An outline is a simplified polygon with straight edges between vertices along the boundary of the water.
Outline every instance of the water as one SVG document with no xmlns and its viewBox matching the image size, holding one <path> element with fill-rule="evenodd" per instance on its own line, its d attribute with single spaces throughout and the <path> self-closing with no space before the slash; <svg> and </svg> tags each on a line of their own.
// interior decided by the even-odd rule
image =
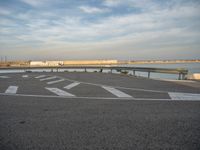
<svg viewBox="0 0 200 150">
<path fill-rule="evenodd" d="M 183 68 L 188 69 L 189 73 L 189 74 L 194 73 L 200 73 L 200 63 L 178 63 L 174 64 L 137 64 L 121 65 L 119 66 L 132 67 L 141 67 L 152 68 L 150 67 L 157 68 Z M 151 73 L 151 78 L 155 78 L 170 79 L 178 79 L 178 75 L 174 74 L 169 74 L 155 73 Z M 80 72 L 84 72 L 84 69 L 59 69 L 59 72 L 69 71 L 70 72 L 75 72 L 73 71 Z M 24 72 L 24 70 L 0 70 L 0 73 L 11 73 Z M 51 69 L 38 69 L 34 70 L 30 70 L 30 71 L 39 72 L 51 72 Z M 136 76 L 140 76 L 147 77 L 148 74 L 144 72 L 137 72 L 136 70 Z M 87 69 L 87 72 L 95 72 L 95 71 L 99 72 L 99 69 Z M 102 72 L 110 72 L 110 70 L 105 70 Z M 120 72 L 113 71 L 113 73 L 118 73 Z M 132 71 L 129 71 L 129 74 L 132 74 Z M 56 69 L 52 70 L 55 72 L 56 72 Z"/>
<path fill-rule="evenodd" d="M 190 74 L 191 73 L 200 73 L 200 63 L 178 63 L 174 64 L 137 64 L 129 65 L 125 65 L 123 66 L 136 67 L 147 67 L 162 68 L 184 68 L 188 70 Z"/>
<path fill-rule="evenodd" d="M 200 73 L 200 63 L 178 63 L 174 64 L 137 64 L 123 65 L 121 66 L 132 67 L 147 67 L 152 68 L 150 67 L 157 68 L 183 68 L 188 70 L 189 72 L 189 74 L 196 73 Z M 151 73 L 151 78 L 155 78 L 172 79 L 178 79 L 178 75 L 174 74 L 169 74 L 155 73 Z M 142 76 L 147 77 L 148 74 L 143 72 L 136 72 L 137 77 L 138 76 Z"/>
</svg>

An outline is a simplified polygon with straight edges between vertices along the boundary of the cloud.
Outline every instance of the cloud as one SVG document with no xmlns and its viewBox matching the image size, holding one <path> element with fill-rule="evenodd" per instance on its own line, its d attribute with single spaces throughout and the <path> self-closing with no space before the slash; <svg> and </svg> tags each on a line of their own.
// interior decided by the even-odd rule
<svg viewBox="0 0 200 150">
<path fill-rule="evenodd" d="M 187 22 L 189 16 L 190 17 L 196 15 L 197 8 L 187 7 L 187 10 L 185 7 L 184 10 L 186 12 L 190 12 L 190 15 L 185 14 L 185 15 L 175 10 L 183 10 L 179 8 L 161 10 L 157 10 L 153 12 L 149 13 L 133 14 L 129 14 L 121 16 L 112 16 L 104 18 L 95 22 L 87 22 L 87 21 L 83 24 L 82 20 L 85 20 L 84 16 L 71 16 L 57 17 L 57 19 L 51 20 L 46 16 L 46 12 L 38 12 L 38 15 L 36 12 L 32 11 L 23 14 L 15 15 L 18 17 L 15 19 L 22 19 L 25 23 L 24 30 L 27 30 L 30 34 L 23 36 L 20 32 L 18 38 L 28 41 L 32 39 L 35 40 L 39 40 L 44 42 L 49 43 L 53 41 L 60 41 L 58 40 L 65 41 L 81 42 L 88 41 L 93 42 L 101 40 L 116 39 L 125 37 L 129 35 L 136 38 L 138 34 L 142 35 L 145 33 L 152 32 L 155 36 L 158 31 L 164 31 L 170 30 L 174 28 L 184 28 L 189 26 L 193 23 L 186 23 L 184 26 L 174 19 L 177 17 L 181 18 Z M 90 9 L 89 13 L 93 12 L 97 12 L 98 9 Z M 190 10 L 194 10 L 192 15 Z M 38 18 L 33 17 L 35 16 L 39 16 Z M 55 16 L 59 16 L 56 13 Z"/>
<path fill-rule="evenodd" d="M 1 7 L 0 8 L 0 15 L 5 15 L 6 16 L 11 14 L 13 12 L 11 10 Z"/>
<path fill-rule="evenodd" d="M 91 14 L 92 13 L 104 13 L 110 11 L 107 9 L 103 9 L 95 7 L 85 6 L 80 6 L 79 9 L 84 12 L 87 13 Z"/>
<path fill-rule="evenodd" d="M 51 57 L 55 56 L 58 51 L 61 54 L 65 54 L 66 57 L 69 52 L 71 57 L 85 57 L 87 52 L 88 57 L 121 57 L 126 58 L 134 54 L 142 57 L 142 54 L 147 57 L 151 57 L 153 53 L 159 54 L 163 53 L 172 56 L 173 50 L 180 54 L 182 49 L 186 53 L 186 48 L 191 47 L 190 51 L 195 52 L 200 47 L 198 39 L 200 39 L 200 29 L 198 28 L 200 25 L 199 5 L 192 3 L 178 3 L 174 4 L 171 0 L 168 5 L 155 3 L 150 0 L 143 0 L 139 2 L 135 0 L 106 0 L 104 4 L 93 5 L 90 3 L 80 3 L 75 8 L 64 6 L 64 9 L 56 8 L 49 6 L 44 9 L 37 8 L 37 11 L 33 8 L 23 11 L 16 11 L 16 15 L 11 15 L 7 12 L 8 18 L 4 17 L 0 17 L 0 42 L 1 46 L 0 51 L 5 54 L 7 50 L 30 50 L 32 54 L 39 56 L 41 51 L 50 54 L 47 56 Z M 122 14 L 119 12 L 124 12 L 124 8 L 120 5 L 126 5 L 126 8 L 135 9 L 133 6 L 141 7 L 144 11 L 138 12 L 132 11 L 128 11 Z M 24 0 L 32 6 L 41 6 L 43 2 L 35 0 Z M 148 2 L 143 6 L 144 1 Z M 77 56 L 77 52 L 81 54 Z"/>
<path fill-rule="evenodd" d="M 133 35 L 142 34 L 146 32 L 153 32 L 171 30 L 171 28 L 186 28 L 192 25 L 192 22 L 186 22 L 191 19 L 191 17 L 198 16 L 198 7 L 189 6 L 187 7 L 175 7 L 173 8 L 160 10 L 159 8 L 153 11 L 136 14 L 132 13 L 124 15 L 115 15 L 107 16 L 98 20 L 91 22 L 86 20 L 88 19 L 84 15 L 80 16 L 73 16 L 62 13 L 66 15 L 63 15 L 54 13 L 46 15 L 46 11 L 41 11 L 37 12 L 33 11 L 29 11 L 25 13 L 16 15 L 16 19 L 21 19 L 24 23 L 25 26 L 24 29 L 29 31 L 30 35 L 26 35 L 24 39 L 40 39 L 48 42 L 49 39 L 53 40 L 57 40 L 79 42 L 89 41 L 93 42 L 99 40 L 104 40 L 113 39 L 129 35 Z M 80 6 L 80 9 L 88 13 L 99 13 L 104 11 L 104 9 L 100 9 L 96 7 Z M 54 15 L 58 17 L 52 20 L 48 17 Z M 184 20 L 185 24 L 181 24 Z M 192 30 L 189 32 L 193 32 Z M 30 38 L 27 37 L 30 36 Z"/>
<path fill-rule="evenodd" d="M 46 0 L 20 0 L 23 2 L 31 6 L 36 7 L 43 5 Z"/>
<path fill-rule="evenodd" d="M 104 0 L 103 5 L 107 6 L 108 7 L 114 7 L 118 6 L 124 2 L 121 0 Z M 127 0 L 125 0 L 125 1 L 126 1 Z"/>
<path fill-rule="evenodd" d="M 152 1 L 150 0 L 104 0 L 103 5 L 107 6 L 108 7 L 119 7 L 123 5 L 125 5 L 131 7 L 141 7 L 141 8 L 145 6 L 146 7 L 150 7 L 152 3 Z"/>
</svg>

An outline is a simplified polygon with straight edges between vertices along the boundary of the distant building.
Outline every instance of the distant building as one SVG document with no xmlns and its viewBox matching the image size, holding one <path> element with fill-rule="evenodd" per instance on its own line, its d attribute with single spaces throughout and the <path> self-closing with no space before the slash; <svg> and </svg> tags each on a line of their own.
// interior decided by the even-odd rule
<svg viewBox="0 0 200 150">
<path fill-rule="evenodd" d="M 30 66 L 60 66 L 64 64 L 64 62 L 62 61 L 30 61 Z"/>
<path fill-rule="evenodd" d="M 46 62 L 44 61 L 30 61 L 30 66 L 47 66 Z"/>
<path fill-rule="evenodd" d="M 76 61 L 30 61 L 30 66 L 56 66 L 71 65 L 111 65 L 116 64 L 119 62 L 116 60 L 82 60 L 78 61 L 78 60 Z"/>
<path fill-rule="evenodd" d="M 119 62 L 116 60 L 78 60 L 76 61 L 64 61 L 64 65 L 109 65 L 116 64 Z"/>
<path fill-rule="evenodd" d="M 46 61 L 47 65 L 50 66 L 60 66 L 64 65 L 64 62 L 62 61 Z"/>
</svg>

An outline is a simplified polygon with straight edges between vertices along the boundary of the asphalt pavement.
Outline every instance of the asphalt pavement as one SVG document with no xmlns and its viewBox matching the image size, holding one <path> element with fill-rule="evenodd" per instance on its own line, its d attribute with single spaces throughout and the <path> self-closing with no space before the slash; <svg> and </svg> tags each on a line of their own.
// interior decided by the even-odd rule
<svg viewBox="0 0 200 150">
<path fill-rule="evenodd" d="M 187 81 L 184 82 L 164 81 L 121 75 L 106 73 L 81 73 L 77 72 L 53 73 L 30 73 L 0 74 L 0 150 L 24 150 L 28 149 L 33 150 L 56 149 L 60 150 L 67 149 L 86 149 L 90 150 L 99 149 L 127 149 L 175 149 L 196 150 L 200 149 L 200 89 L 199 82 Z"/>
</svg>

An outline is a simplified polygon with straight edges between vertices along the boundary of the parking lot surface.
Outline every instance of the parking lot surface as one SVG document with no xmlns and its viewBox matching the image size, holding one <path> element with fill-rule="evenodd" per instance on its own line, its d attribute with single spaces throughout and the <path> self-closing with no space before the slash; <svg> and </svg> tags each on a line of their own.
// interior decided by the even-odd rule
<svg viewBox="0 0 200 150">
<path fill-rule="evenodd" d="M 88 73 L 78 72 L 50 73 L 45 72 L 41 73 L 32 73 L 0 74 L 0 138 L 1 140 L 0 149 L 61 149 L 159 149 L 200 149 L 200 87 L 198 82 L 188 81 L 180 82 L 162 81 L 108 73 Z"/>
</svg>

